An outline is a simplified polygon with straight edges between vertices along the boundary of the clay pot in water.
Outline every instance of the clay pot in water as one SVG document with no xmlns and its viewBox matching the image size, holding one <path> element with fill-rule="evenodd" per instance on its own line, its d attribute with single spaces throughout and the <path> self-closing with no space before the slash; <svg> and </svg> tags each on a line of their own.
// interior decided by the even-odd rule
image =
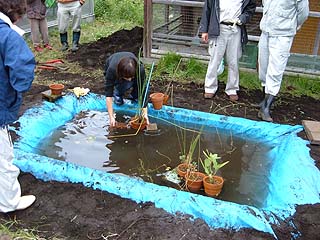
<svg viewBox="0 0 320 240">
<path fill-rule="evenodd" d="M 194 170 L 194 166 L 191 164 L 186 163 L 182 163 L 178 165 L 176 169 L 177 171 L 178 176 L 182 178 L 184 178 L 187 173 L 188 169 L 189 171 L 193 171 Z"/>
<path fill-rule="evenodd" d="M 152 100 L 153 108 L 157 110 L 161 109 L 163 105 L 164 95 L 165 94 L 161 93 L 157 92 L 158 93 L 152 93 L 150 96 L 151 102 Z"/>
<path fill-rule="evenodd" d="M 193 192 L 196 192 L 200 190 L 203 186 L 203 180 L 206 175 L 204 173 L 192 171 L 188 173 L 185 176 L 186 185 L 187 189 Z"/>
<path fill-rule="evenodd" d="M 64 88 L 64 85 L 62 84 L 50 84 L 49 87 L 51 91 L 51 94 L 54 95 L 61 95 Z"/>
<path fill-rule="evenodd" d="M 207 196 L 215 197 L 219 195 L 221 191 L 223 186 L 224 180 L 222 177 L 218 176 L 213 176 L 213 180 L 210 180 L 209 176 L 205 176 L 203 180 L 204 190 Z"/>
<path fill-rule="evenodd" d="M 134 116 L 133 118 L 132 116 L 129 122 L 130 127 L 137 130 L 138 129 L 140 128 L 140 131 L 145 129 L 147 125 L 147 122 L 145 118 L 142 122 L 141 120 L 143 120 L 138 116 Z"/>
</svg>

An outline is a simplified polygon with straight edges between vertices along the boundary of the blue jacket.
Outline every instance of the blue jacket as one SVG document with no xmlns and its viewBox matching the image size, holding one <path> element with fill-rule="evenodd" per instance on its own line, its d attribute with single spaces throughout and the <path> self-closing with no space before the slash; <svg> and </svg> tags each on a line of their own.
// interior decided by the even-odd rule
<svg viewBox="0 0 320 240">
<path fill-rule="evenodd" d="M 11 123 L 18 119 L 18 114 L 22 99 L 22 93 L 26 91 L 30 88 L 34 78 L 35 60 L 34 55 L 22 37 L 17 33 L 11 29 L 9 25 L 0 19 L 0 91 L 0 125 L 1 127 Z"/>
<path fill-rule="evenodd" d="M 208 33 L 209 39 L 217 38 L 220 34 L 220 7 L 219 0 L 205 0 L 205 4 L 203 8 L 202 16 L 199 29 L 199 33 Z M 241 43 L 243 47 L 248 41 L 247 33 L 245 25 L 251 18 L 255 12 L 256 4 L 255 0 L 244 0 L 242 4 L 241 11 L 239 18 L 242 23 L 240 26 L 241 30 Z"/>
</svg>

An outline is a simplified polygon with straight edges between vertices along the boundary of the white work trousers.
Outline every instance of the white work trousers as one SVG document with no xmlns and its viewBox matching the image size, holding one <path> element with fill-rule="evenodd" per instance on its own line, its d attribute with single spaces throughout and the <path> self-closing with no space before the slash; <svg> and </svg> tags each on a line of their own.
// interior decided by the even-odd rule
<svg viewBox="0 0 320 240">
<path fill-rule="evenodd" d="M 210 57 L 205 80 L 205 93 L 215 93 L 218 88 L 218 68 L 225 54 L 228 67 L 228 77 L 227 84 L 225 89 L 226 95 L 232 95 L 236 94 L 239 89 L 239 75 L 238 62 L 240 57 L 242 53 L 241 48 L 241 31 L 240 27 L 236 26 L 229 26 L 220 24 L 220 35 L 215 39 L 209 40 L 209 48 L 208 50 Z"/>
<path fill-rule="evenodd" d="M 21 190 L 20 185 L 18 181 L 18 176 L 20 172 L 18 168 L 13 164 L 13 145 L 8 131 L 6 127 L 2 129 L 0 126 L 0 212 L 7 212 L 14 211 L 18 205 L 20 200 L 21 194 Z"/>
<path fill-rule="evenodd" d="M 72 1 L 74 2 L 66 3 L 58 3 L 58 7 L 57 16 L 59 32 L 60 33 L 62 34 L 67 32 L 68 30 L 70 18 L 72 21 L 72 31 L 75 32 L 79 32 L 81 29 L 81 25 L 80 27 L 81 21 L 81 7 L 82 7 L 79 1 Z"/>
<path fill-rule="evenodd" d="M 269 33 L 262 32 L 260 37 L 259 44 L 259 52 L 258 56 L 259 68 L 259 78 L 263 87 L 265 87 L 265 93 L 271 95 L 276 96 L 280 90 L 283 74 L 285 70 L 289 56 L 294 36 L 269 36 Z"/>
</svg>

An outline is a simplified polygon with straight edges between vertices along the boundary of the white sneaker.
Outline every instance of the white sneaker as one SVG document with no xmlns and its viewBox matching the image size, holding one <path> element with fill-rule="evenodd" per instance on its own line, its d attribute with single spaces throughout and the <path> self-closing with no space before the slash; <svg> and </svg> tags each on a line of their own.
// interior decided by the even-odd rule
<svg viewBox="0 0 320 240">
<path fill-rule="evenodd" d="M 28 195 L 24 196 L 21 196 L 20 199 L 19 203 L 16 209 L 17 210 L 22 210 L 27 208 L 33 204 L 35 202 L 36 198 L 34 195 Z"/>
</svg>

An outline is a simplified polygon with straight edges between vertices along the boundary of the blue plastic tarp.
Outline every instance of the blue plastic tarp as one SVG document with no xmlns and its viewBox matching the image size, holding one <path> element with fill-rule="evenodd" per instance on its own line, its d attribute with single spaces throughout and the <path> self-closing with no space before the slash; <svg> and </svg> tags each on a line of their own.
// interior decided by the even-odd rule
<svg viewBox="0 0 320 240">
<path fill-rule="evenodd" d="M 293 215 L 297 204 L 312 204 L 320 202 L 320 174 L 309 154 L 308 142 L 298 137 L 297 133 L 304 129 L 300 125 L 294 126 L 254 121 L 246 119 L 226 116 L 165 106 L 160 110 L 154 110 L 149 106 L 149 115 L 169 121 L 177 120 L 192 124 L 214 126 L 223 129 L 230 130 L 239 137 L 262 141 L 273 146 L 268 155 L 272 162 L 269 179 L 268 194 L 263 207 L 259 209 L 255 207 L 233 203 L 157 185 L 124 175 L 108 173 L 49 158 L 36 154 L 36 149 L 41 140 L 57 128 L 63 125 L 81 111 L 86 110 L 95 110 L 106 111 L 105 97 L 91 93 L 79 99 L 70 93 L 53 103 L 45 101 L 42 106 L 30 109 L 19 119 L 20 127 L 17 133 L 20 137 L 19 141 L 15 143 L 15 164 L 23 171 L 32 173 L 36 177 L 45 181 L 54 180 L 75 183 L 81 183 L 86 186 L 105 191 L 130 199 L 138 203 L 147 202 L 153 202 L 155 206 L 163 209 L 173 214 L 179 212 L 203 219 L 211 228 L 227 228 L 238 229 L 247 227 L 274 234 L 271 225 L 277 221 L 273 218 L 274 214 L 281 219 Z M 127 103 L 120 107 L 114 106 L 116 111 L 121 110 L 134 113 L 136 108 L 133 104 Z"/>
</svg>

